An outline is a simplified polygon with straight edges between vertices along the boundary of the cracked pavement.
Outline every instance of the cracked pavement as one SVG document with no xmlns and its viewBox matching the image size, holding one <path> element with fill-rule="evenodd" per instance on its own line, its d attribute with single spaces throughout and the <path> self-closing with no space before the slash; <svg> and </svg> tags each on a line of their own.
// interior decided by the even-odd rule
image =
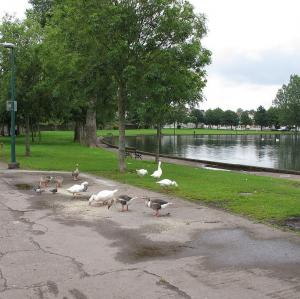
<svg viewBox="0 0 300 299">
<path fill-rule="evenodd" d="M 300 298 L 300 237 L 292 232 L 285 232 L 221 211 L 190 202 L 100 178 L 81 174 L 81 181 L 86 180 L 90 183 L 88 193 L 75 199 L 64 191 L 74 183 L 68 173 L 62 173 L 65 182 L 56 195 L 46 192 L 40 196 L 31 190 L 32 186 L 37 185 L 41 173 L 36 172 L 1 170 L 0 178 L 0 299 L 38 298 L 87 299 L 108 298 L 199 298 L 204 299 L 225 298 Z M 130 207 L 128 212 L 121 213 L 118 205 L 109 210 L 105 207 L 89 206 L 87 200 L 90 194 L 105 189 L 115 189 L 119 190 L 118 194 L 126 194 L 140 197 Z M 174 204 L 158 218 L 153 216 L 153 211 L 144 206 L 143 196 L 167 198 Z"/>
</svg>

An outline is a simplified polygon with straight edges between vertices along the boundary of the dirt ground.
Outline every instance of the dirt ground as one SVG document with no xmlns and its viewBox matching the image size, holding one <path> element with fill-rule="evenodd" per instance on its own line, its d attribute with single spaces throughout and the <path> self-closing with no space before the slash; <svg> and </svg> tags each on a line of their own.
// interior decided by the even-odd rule
<svg viewBox="0 0 300 299">
<path fill-rule="evenodd" d="M 89 190 L 74 199 L 65 190 L 74 183 L 69 173 L 60 173 L 65 179 L 62 187 L 56 195 L 46 191 L 39 196 L 31 188 L 38 183 L 41 173 L 35 172 L 2 170 L 0 177 L 0 298 L 61 298 L 65 299 L 120 298 L 199 298 L 203 299 L 224 298 L 300 298 L 300 237 L 293 233 L 281 231 L 231 214 L 182 200 L 100 178 L 81 174 L 79 182 L 89 181 Z M 88 206 L 89 195 L 104 189 L 118 189 L 117 195 L 124 194 L 138 197 L 129 208 L 129 212 L 120 212 L 121 206 L 115 206 L 108 210 L 106 206 Z M 166 199 L 174 204 L 162 212 L 162 217 L 155 217 L 152 210 L 145 206 L 143 197 Z"/>
</svg>

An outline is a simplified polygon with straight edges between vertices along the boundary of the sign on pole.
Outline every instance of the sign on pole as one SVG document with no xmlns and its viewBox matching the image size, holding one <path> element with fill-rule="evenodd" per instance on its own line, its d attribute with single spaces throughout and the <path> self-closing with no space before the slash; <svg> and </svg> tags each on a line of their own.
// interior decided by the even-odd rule
<svg viewBox="0 0 300 299">
<path fill-rule="evenodd" d="M 7 111 L 11 111 L 12 109 L 12 103 L 13 105 L 15 113 L 17 110 L 17 101 L 7 101 L 6 104 L 6 109 Z"/>
</svg>

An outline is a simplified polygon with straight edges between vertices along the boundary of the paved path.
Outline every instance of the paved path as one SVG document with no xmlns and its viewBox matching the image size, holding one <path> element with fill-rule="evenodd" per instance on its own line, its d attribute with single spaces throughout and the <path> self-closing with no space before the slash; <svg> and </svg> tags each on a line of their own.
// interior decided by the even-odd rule
<svg viewBox="0 0 300 299">
<path fill-rule="evenodd" d="M 23 190 L 37 183 L 40 176 L 39 172 L 9 171 L 1 171 L 0 180 L 0 299 L 17 298 L 59 298 L 63 299 L 134 298 L 192 298 L 201 299 L 270 298 L 277 299 L 300 298 L 300 237 L 294 234 L 280 231 L 224 212 L 174 198 L 169 199 L 175 204 L 164 213 L 170 213 L 158 218 L 144 205 L 143 199 L 137 199 L 128 212 L 120 213 L 119 208 L 93 207 L 86 204 L 89 193 L 105 189 L 119 189 L 118 195 L 123 193 L 140 196 L 162 197 L 162 195 L 99 178 L 81 176 L 81 180 L 87 180 L 90 184 L 88 194 L 74 200 L 64 190 L 73 183 L 70 178 L 70 174 L 62 174 L 65 178 L 63 187 L 55 196 L 48 192 L 38 195 L 30 190 Z"/>
</svg>

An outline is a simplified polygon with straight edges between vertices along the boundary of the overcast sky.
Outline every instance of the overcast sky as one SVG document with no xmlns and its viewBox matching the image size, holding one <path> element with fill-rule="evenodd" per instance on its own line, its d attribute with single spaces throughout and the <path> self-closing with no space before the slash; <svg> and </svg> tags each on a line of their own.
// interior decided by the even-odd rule
<svg viewBox="0 0 300 299">
<path fill-rule="evenodd" d="M 203 43 L 212 53 L 212 63 L 208 68 L 208 82 L 204 92 L 207 100 L 199 105 L 203 109 L 220 107 L 225 110 L 230 109 L 235 110 L 240 107 L 244 109 L 256 109 L 260 104 L 267 108 L 272 104 L 277 91 L 283 84 L 288 82 L 290 74 L 299 73 L 300 67 L 300 19 L 299 15 L 300 7 L 300 0 L 215 0 L 189 0 L 195 6 L 197 11 L 205 14 L 207 18 L 208 34 Z M 19 17 L 23 17 L 25 9 L 29 6 L 27 0 L 0 0 L 0 16 L 2 17 L 5 12 L 14 13 Z"/>
</svg>

